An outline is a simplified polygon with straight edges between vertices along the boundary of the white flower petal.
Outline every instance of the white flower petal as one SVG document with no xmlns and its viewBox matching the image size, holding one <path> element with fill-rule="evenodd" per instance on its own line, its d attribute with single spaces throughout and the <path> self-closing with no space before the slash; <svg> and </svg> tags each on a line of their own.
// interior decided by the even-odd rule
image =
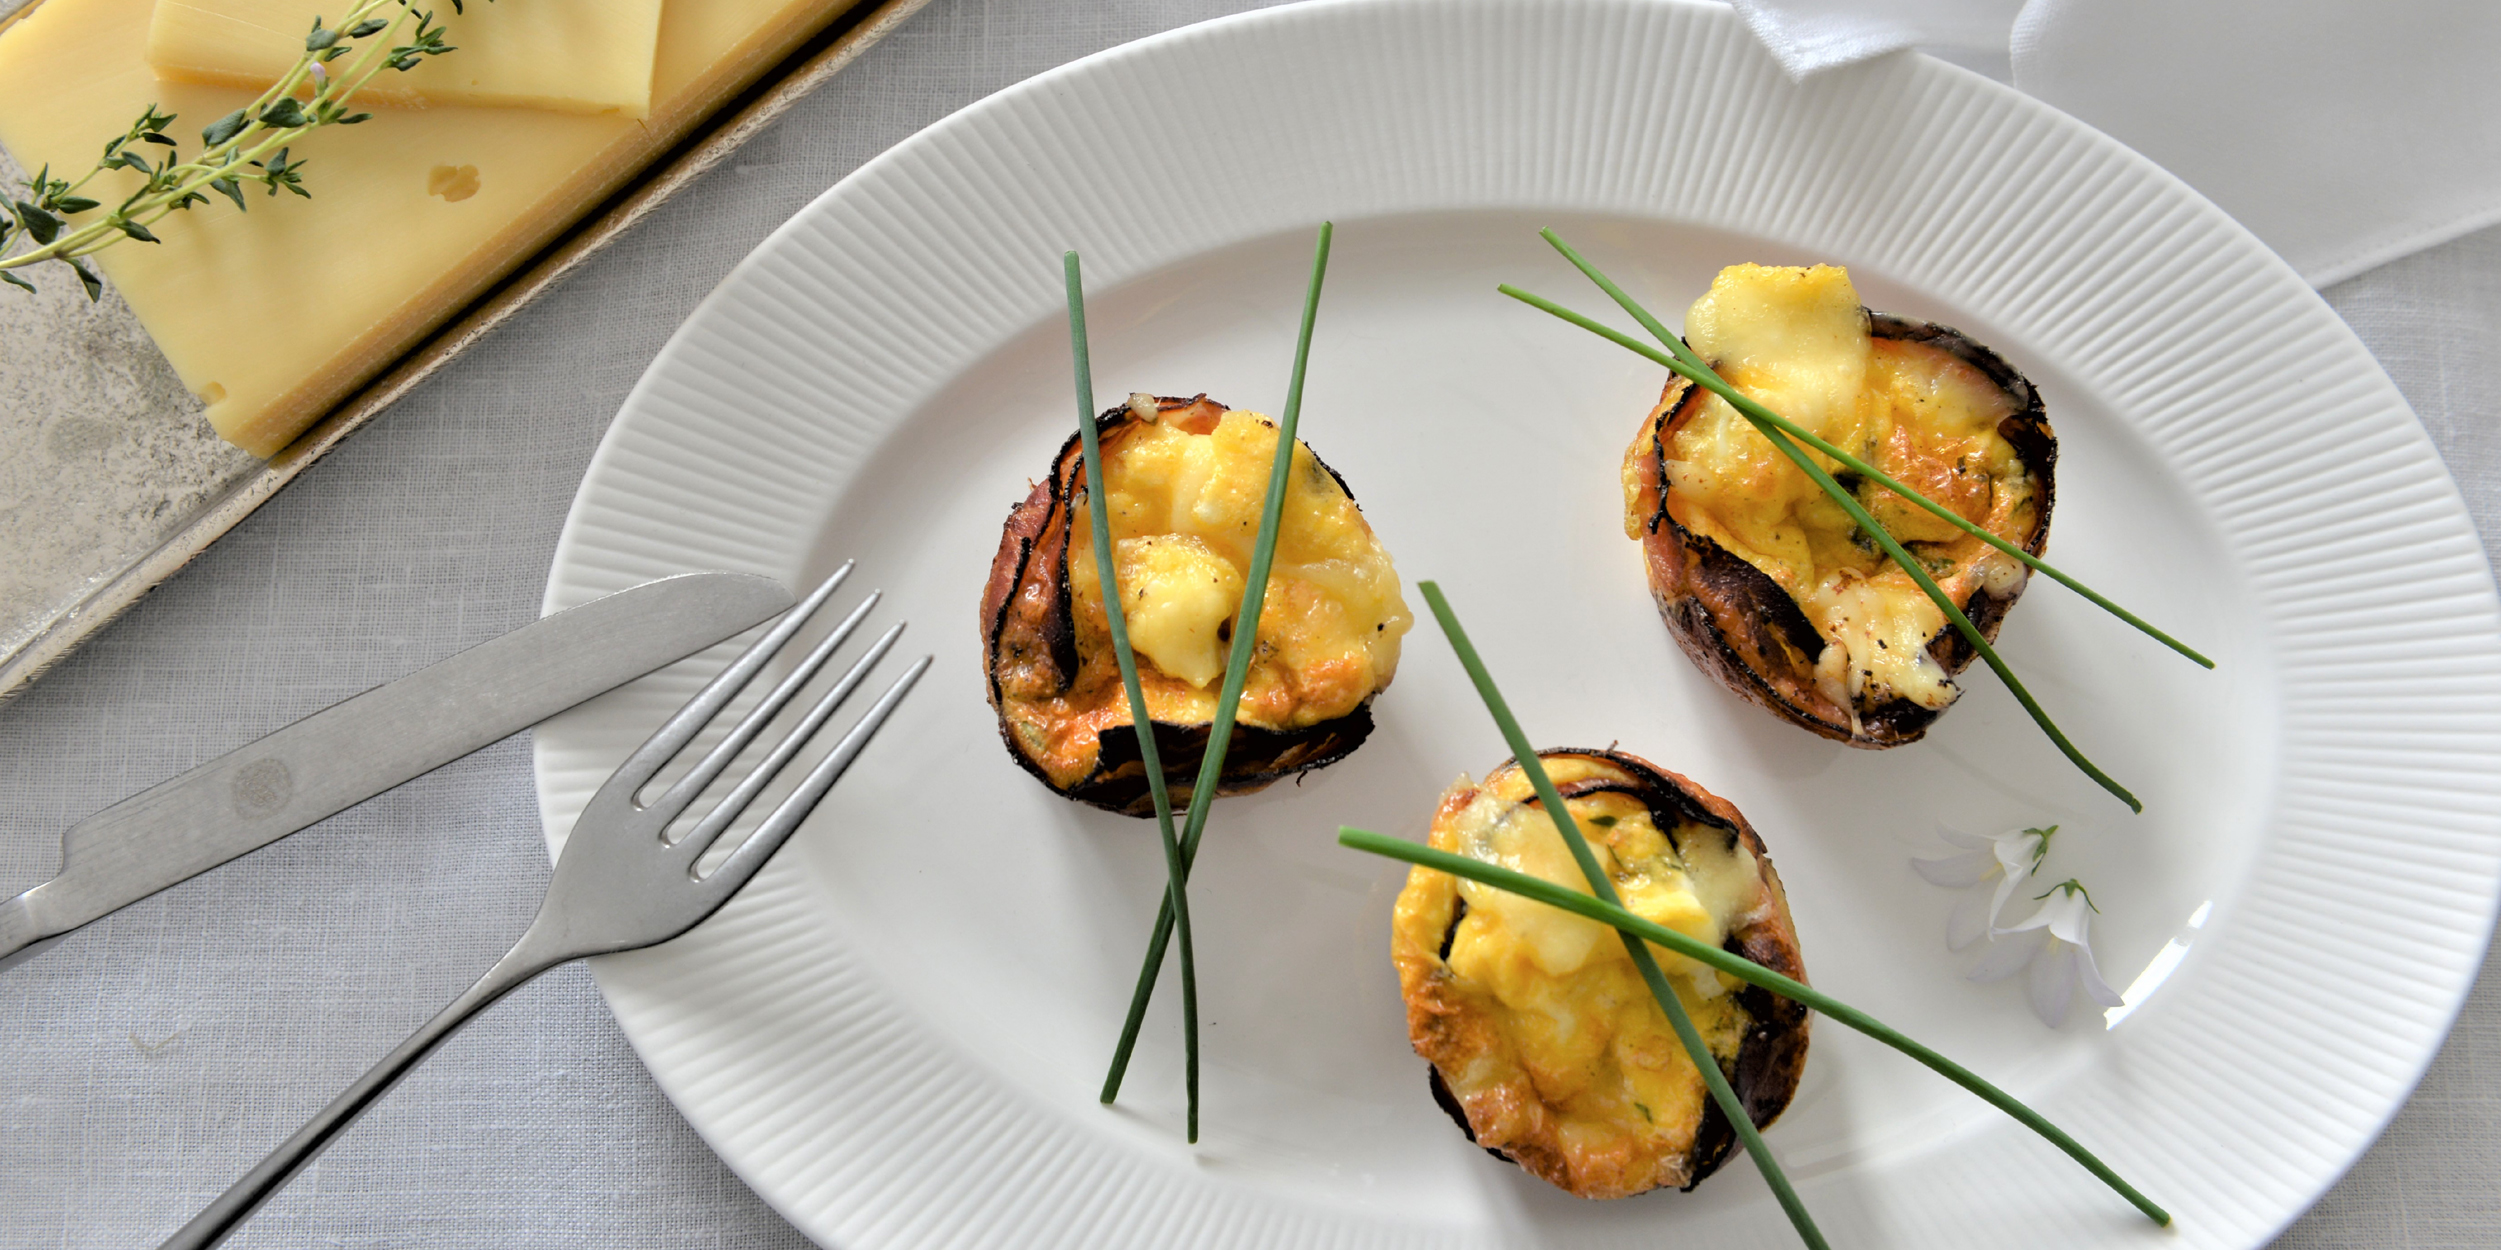
<svg viewBox="0 0 2501 1250">
<path fill-rule="evenodd" d="M 1958 951 L 1966 948 L 1987 934 L 1989 927 L 1988 899 L 1985 895 L 1974 892 L 1965 894 L 1959 901 L 1949 920 L 1947 935 L 1949 949 Z"/>
<path fill-rule="evenodd" d="M 2019 877 L 2028 875 L 2034 868 L 2041 842 L 2041 837 L 2030 830 L 2021 830 L 1999 835 L 1993 840 L 1993 852 L 2008 876 Z"/>
<path fill-rule="evenodd" d="M 2051 917 L 2048 923 L 2051 933 L 2062 940 L 2080 946 L 2089 946 L 2090 901 L 2080 892 L 2063 889 L 2052 895 L 2042 911 Z"/>
<path fill-rule="evenodd" d="M 1990 909 L 1990 922 L 1996 932 L 2010 931 L 1996 926 L 2018 889 L 2030 880 L 2038 866 L 2037 852 L 2044 839 L 2030 830 L 2021 830 L 2003 834 L 1993 840 L 1993 847 L 2002 875 L 1995 890 Z"/>
<path fill-rule="evenodd" d="M 2103 980 L 2089 947 L 2080 944 L 2073 947 L 2074 959 L 2080 974 L 2081 983 L 2089 998 L 2106 1007 L 2124 1006 L 2125 998 Z"/>
<path fill-rule="evenodd" d="M 2028 918 L 2013 925 L 1997 925 L 1992 928 L 1992 936 L 2001 937 L 2007 935 L 2045 929 L 2050 925 L 2053 917 L 2050 907 L 2042 906 L 2036 908 Z"/>
<path fill-rule="evenodd" d="M 2002 938 L 1994 942 L 1987 954 L 1967 973 L 1967 979 L 1978 982 L 1991 982 L 2002 979 L 2025 967 L 2041 949 L 2046 937 L 2040 934 L 2021 934 L 2010 938 Z"/>
<path fill-rule="evenodd" d="M 1993 932 L 2009 932 L 2013 930 L 1999 926 L 1999 920 L 2019 889 L 2029 880 L 2030 870 L 2026 868 L 2002 876 L 1992 894 L 1988 915 Z"/>
<path fill-rule="evenodd" d="M 1961 888 L 1977 885 L 1998 871 L 1997 858 L 1986 851 L 1975 851 L 1946 857 L 1911 860 L 1912 867 L 1929 883 L 1946 888 Z"/>
<path fill-rule="evenodd" d="M 2031 1004 L 2037 1016 L 2049 1027 L 2055 1029 L 2062 1026 L 2068 1014 L 2077 982 L 2075 953 L 2079 948 L 2053 940 L 2046 951 L 2031 963 L 2030 988 Z"/>
<path fill-rule="evenodd" d="M 1965 833 L 1940 824 L 1938 828 L 1938 835 L 1948 843 L 1966 850 L 1993 851 L 1996 839 L 1990 837 Z"/>
</svg>

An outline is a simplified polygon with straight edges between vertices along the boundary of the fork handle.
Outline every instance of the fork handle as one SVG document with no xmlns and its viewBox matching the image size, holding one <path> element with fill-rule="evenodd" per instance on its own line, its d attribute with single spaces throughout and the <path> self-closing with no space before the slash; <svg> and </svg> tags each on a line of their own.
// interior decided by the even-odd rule
<svg viewBox="0 0 2501 1250">
<path fill-rule="evenodd" d="M 579 955 L 551 949 L 536 924 L 492 969 L 315 1115 L 306 1124 L 161 1245 L 163 1250 L 202 1250 L 223 1241 L 394 1086 L 396 1082 L 477 1013 L 536 976 Z"/>
</svg>

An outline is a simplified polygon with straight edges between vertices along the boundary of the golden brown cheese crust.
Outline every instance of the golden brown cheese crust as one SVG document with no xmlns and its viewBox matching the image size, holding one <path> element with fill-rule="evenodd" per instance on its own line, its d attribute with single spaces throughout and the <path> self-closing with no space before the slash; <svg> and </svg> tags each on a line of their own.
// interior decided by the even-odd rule
<svg viewBox="0 0 2501 1250">
<path fill-rule="evenodd" d="M 1706 391 L 1673 376 L 1627 452 L 1626 480 L 1633 490 L 1630 510 L 1645 520 L 1641 537 L 1647 579 L 1660 614 L 1674 639 L 1698 667 L 1732 691 L 1804 729 L 1860 748 L 1881 749 L 1917 740 L 1942 712 L 1898 697 L 1868 709 L 1843 706 L 1818 682 L 1816 668 L 1826 642 L 1787 592 L 1767 574 L 1687 524 L 1678 491 L 1669 484 L 1663 449 L 1695 414 Z M 1909 350 L 1941 352 L 1975 371 L 2007 396 L 2015 410 L 1996 427 L 2030 471 L 2036 486 L 2031 523 L 2020 532 L 2000 535 L 2037 557 L 2045 548 L 2052 509 L 2057 445 L 2036 388 L 1997 353 L 1946 326 L 1870 312 L 1871 335 Z M 1959 555 L 1936 581 L 1993 643 L 2005 615 L 2028 581 L 2028 570 L 1995 593 L 1982 586 L 1981 542 L 1965 535 L 1957 545 L 1927 554 Z M 1949 675 L 1961 673 L 1978 654 L 1950 623 L 1929 644 L 1929 652 Z M 1938 499 L 1938 483 L 1899 473 L 1907 483 Z"/>
<path fill-rule="evenodd" d="M 1392 942 L 1413 1048 L 1429 1062 L 1433 1094 L 1472 1140 L 1568 1192 L 1591 1198 L 1623 1197 L 1666 1186 L 1690 1189 L 1722 1165 L 1736 1136 L 1645 992 L 1638 997 L 1656 1026 L 1634 1041 L 1647 1050 L 1640 1063 L 1678 1074 L 1677 1113 L 1630 1102 L 1631 1077 L 1614 1061 L 1592 1075 L 1557 1076 L 1492 988 L 1454 969 L 1450 956 L 1468 907 L 1454 878 L 1418 867 L 1400 897 Z M 1585 833 L 1602 845 L 1612 829 L 1594 827 L 1579 807 L 1610 793 L 1637 802 L 1658 830 L 1698 828 L 1727 837 L 1754 863 L 1753 892 L 1726 916 L 1724 948 L 1802 982 L 1806 976 L 1785 892 L 1757 833 L 1734 807 L 1686 778 L 1622 751 L 1557 749 L 1540 752 Z M 1758 1125 L 1775 1120 L 1794 1096 L 1808 1049 L 1808 1013 L 1795 1003 L 1723 977 L 1718 1022 L 1696 1017 L 1733 1089 Z M 1456 831 L 1462 814 L 1487 794 L 1506 794 L 1522 783 L 1509 761 L 1480 783 L 1453 786 L 1436 813 L 1430 843 L 1440 850 L 1468 853 Z M 1592 1111 L 1610 1103 L 1638 1107 L 1640 1120 Z"/>
<path fill-rule="evenodd" d="M 1153 807 L 1133 720 L 1102 630 L 1100 604 L 1081 604 L 1071 590 L 1070 552 L 1077 526 L 1087 525 L 1081 439 L 1071 434 L 1054 461 L 1053 472 L 1010 512 L 979 607 L 990 700 L 1011 758 L 1051 789 L 1077 801 L 1134 816 L 1152 816 Z M 1319 688 L 1338 674 L 1315 671 L 1288 681 L 1246 689 L 1217 790 L 1219 796 L 1252 793 L 1286 776 L 1333 763 L 1360 746 L 1374 727 L 1369 704 L 1388 678 L 1358 691 Z M 1175 724 L 1158 718 L 1152 725 L 1175 808 L 1185 805 L 1211 729 L 1209 720 Z M 1191 398 L 1156 397 L 1157 421 L 1198 434 L 1212 431 L 1228 410 L 1202 394 Z M 1096 427 L 1107 457 L 1141 418 L 1126 405 L 1103 412 Z M 1299 609 L 1273 586 L 1260 631 L 1264 647 L 1273 621 L 1281 624 Z M 1315 722 L 1296 725 L 1298 708 L 1321 700 L 1350 708 Z M 1141 655 L 1141 676 L 1151 686 L 1162 678 Z M 1080 630 L 1079 611 L 1091 608 L 1094 627 Z M 1086 638 L 1096 639 L 1100 654 L 1084 654 Z M 1343 492 L 1344 478 L 1318 464 Z M 1253 707 L 1275 727 L 1252 723 Z"/>
</svg>

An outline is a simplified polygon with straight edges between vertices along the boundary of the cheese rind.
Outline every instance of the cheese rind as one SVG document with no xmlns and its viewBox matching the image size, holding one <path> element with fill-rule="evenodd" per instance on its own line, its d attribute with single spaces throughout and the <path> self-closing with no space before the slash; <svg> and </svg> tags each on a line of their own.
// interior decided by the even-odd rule
<svg viewBox="0 0 2501 1250">
<path fill-rule="evenodd" d="M 357 95 L 357 103 L 409 107 L 445 104 L 479 107 L 516 107 L 640 118 L 651 111 L 654 58 L 661 25 L 661 0 L 469 0 L 458 13 L 447 2 L 432 9 L 454 52 L 424 59 L 411 71 L 381 70 Z M 145 57 L 160 79 L 262 91 L 292 68 L 317 17 L 340 18 L 343 0 L 155 0 Z M 357 60 L 353 54 L 330 65 L 334 73 Z M 393 6 L 375 15 L 385 19 L 398 15 Z M 394 38 L 404 38 L 415 29 L 411 21 Z"/>
<path fill-rule="evenodd" d="M 841 11 L 844 0 L 674 0 L 663 17 L 650 117 L 642 120 L 525 110 L 446 108 L 383 112 L 360 126 L 322 129 L 294 149 L 314 199 L 253 194 L 249 213 L 218 197 L 154 226 L 163 244 L 120 243 L 95 257 L 190 389 L 210 400 L 206 416 L 222 435 L 256 455 L 273 455 L 341 399 L 401 355 Z M 251 92 L 155 79 L 143 57 L 152 0 L 46 0 L 0 33 L 0 143 L 27 169 L 81 170 L 150 103 L 179 116 L 185 151 L 196 151 L 197 128 L 249 102 Z M 129 192 L 138 175 L 121 170 L 92 184 L 107 202 Z"/>
</svg>

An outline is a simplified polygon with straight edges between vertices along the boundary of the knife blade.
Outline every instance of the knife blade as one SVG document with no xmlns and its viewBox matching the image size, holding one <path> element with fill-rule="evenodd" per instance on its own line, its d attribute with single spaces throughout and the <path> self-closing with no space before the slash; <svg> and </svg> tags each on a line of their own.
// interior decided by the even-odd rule
<svg viewBox="0 0 2501 1250">
<path fill-rule="evenodd" d="M 63 834 L 63 865 L 56 877 L 0 904 L 0 972 L 25 960 L 87 923 L 314 823 L 759 623 L 791 606 L 789 592 L 770 579 L 742 574 L 695 573 L 661 579 L 548 616 L 311 715 L 80 821 Z"/>
</svg>

